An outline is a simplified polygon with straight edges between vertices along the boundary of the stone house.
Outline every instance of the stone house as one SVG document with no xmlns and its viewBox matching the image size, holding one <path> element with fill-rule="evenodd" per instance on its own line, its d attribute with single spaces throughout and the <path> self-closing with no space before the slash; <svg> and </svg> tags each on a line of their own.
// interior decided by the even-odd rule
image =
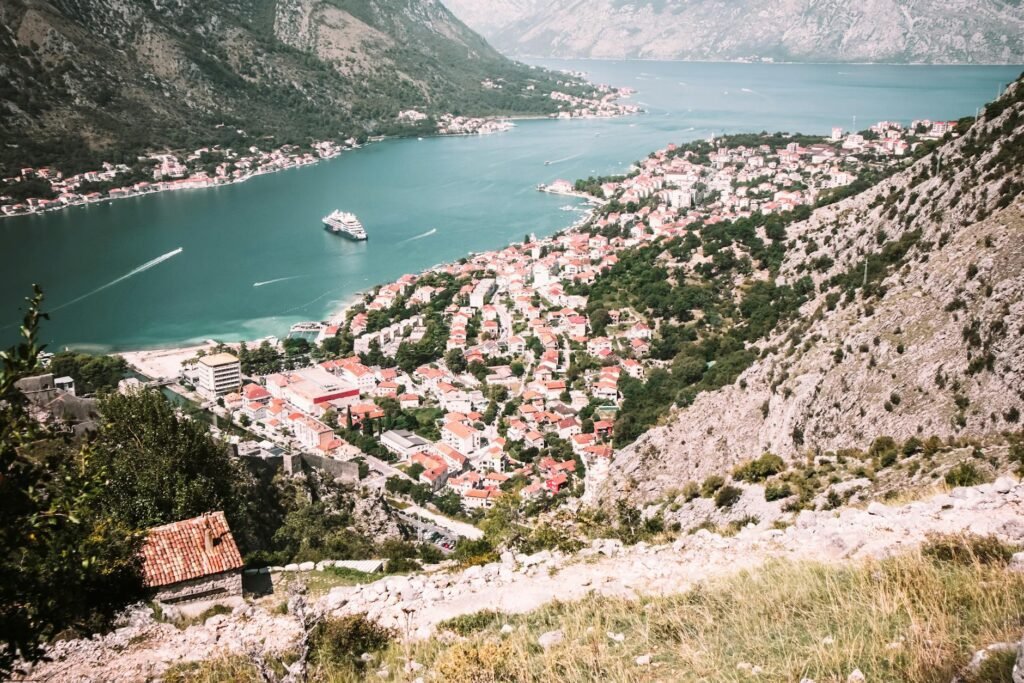
<svg viewBox="0 0 1024 683">
<path fill-rule="evenodd" d="M 223 512 L 217 511 L 194 518 L 149 529 L 141 551 L 144 585 L 151 590 L 155 600 L 169 604 L 226 599 L 242 595 L 242 559 Z"/>
</svg>

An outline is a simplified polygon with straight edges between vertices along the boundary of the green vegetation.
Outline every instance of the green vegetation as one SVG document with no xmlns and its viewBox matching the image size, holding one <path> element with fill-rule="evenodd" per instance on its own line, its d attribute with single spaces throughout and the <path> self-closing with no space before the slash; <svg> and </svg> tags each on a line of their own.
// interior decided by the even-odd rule
<svg viewBox="0 0 1024 683">
<path fill-rule="evenodd" d="M 780 324 L 791 319 L 814 291 L 812 280 L 807 276 L 788 286 L 750 277 L 760 268 L 774 276 L 785 253 L 786 225 L 807 217 L 809 209 L 804 206 L 786 214 L 765 216 L 759 213 L 747 218 L 698 227 L 685 238 L 675 238 L 621 252 L 617 263 L 592 284 L 572 287 L 571 292 L 588 296 L 587 315 L 602 332 L 607 325 L 607 311 L 630 308 L 648 319 L 660 319 L 659 336 L 652 345 L 651 354 L 657 360 L 671 361 L 670 369 L 653 369 L 644 382 L 626 375 L 619 379 L 624 401 L 615 423 L 615 445 L 629 444 L 652 425 L 673 405 L 688 406 L 699 393 L 731 384 L 758 356 L 750 344 L 764 338 Z M 736 278 L 749 278 L 736 302 L 733 283 Z M 692 267 L 688 265 L 695 254 L 709 260 Z M 767 242 L 757 235 L 763 229 Z"/>
<path fill-rule="evenodd" d="M 37 335 L 42 297 L 38 289 L 29 303 L 22 328 L 23 342 L 0 353 L 0 548 L 0 637 L 0 677 L 8 678 L 16 658 L 34 661 L 41 656 L 40 646 L 59 633 L 76 629 L 90 631 L 106 625 L 120 606 L 142 594 L 137 554 L 141 538 L 105 505 L 107 497 L 103 473 L 91 464 L 93 450 L 89 444 L 72 445 L 52 435 L 28 416 L 25 397 L 14 387 L 17 379 L 39 372 Z"/>
<path fill-rule="evenodd" d="M 54 355 L 46 371 L 57 377 L 69 376 L 75 379 L 76 395 L 84 395 L 116 389 L 119 381 L 125 377 L 128 369 L 125 360 L 118 356 L 109 356 L 63 351 Z"/>
<path fill-rule="evenodd" d="M 734 471 L 733 476 L 738 480 L 754 483 L 760 482 L 785 470 L 785 464 L 781 457 L 770 453 L 765 453 L 760 458 L 750 461 L 739 467 Z"/>
</svg>

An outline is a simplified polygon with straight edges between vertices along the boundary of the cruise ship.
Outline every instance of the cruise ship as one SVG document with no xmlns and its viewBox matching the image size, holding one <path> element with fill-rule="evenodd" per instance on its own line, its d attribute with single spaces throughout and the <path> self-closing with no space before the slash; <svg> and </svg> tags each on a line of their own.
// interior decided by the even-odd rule
<svg viewBox="0 0 1024 683">
<path fill-rule="evenodd" d="M 354 240 L 367 240 L 368 236 L 363 226 L 355 214 L 336 210 L 322 219 L 326 230 L 336 234 L 341 234 Z"/>
</svg>

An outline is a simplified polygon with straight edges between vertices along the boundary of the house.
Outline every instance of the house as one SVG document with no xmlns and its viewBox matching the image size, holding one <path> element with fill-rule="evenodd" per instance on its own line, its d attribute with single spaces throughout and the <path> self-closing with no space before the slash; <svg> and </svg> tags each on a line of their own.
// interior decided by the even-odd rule
<svg viewBox="0 0 1024 683">
<path fill-rule="evenodd" d="M 194 518 L 152 528 L 147 533 L 141 549 L 143 584 L 152 591 L 154 600 L 168 604 L 236 598 L 240 601 L 242 593 L 242 559 L 223 512 L 218 511 Z"/>
<path fill-rule="evenodd" d="M 438 443 L 433 446 L 433 452 L 437 454 L 444 462 L 447 468 L 450 473 L 457 473 L 463 471 L 469 459 L 462 453 L 445 443 Z"/>
<path fill-rule="evenodd" d="M 471 471 L 459 476 L 453 477 L 448 480 L 448 487 L 462 497 L 469 491 L 475 488 L 482 478 L 477 471 Z"/>
<path fill-rule="evenodd" d="M 502 493 L 499 489 L 487 488 L 489 489 L 469 489 L 462 497 L 462 501 L 465 508 L 470 510 L 475 509 L 488 509 L 492 507 L 497 499 L 501 497 Z"/>
<path fill-rule="evenodd" d="M 293 423 L 293 429 L 296 437 L 303 446 L 309 449 L 322 450 L 329 450 L 335 438 L 332 428 L 320 421 L 310 417 L 300 415 Z"/>
<path fill-rule="evenodd" d="M 441 428 L 442 441 L 454 449 L 462 453 L 471 453 L 475 451 L 480 447 L 482 435 L 479 431 L 474 428 L 458 422 L 448 422 Z"/>
</svg>

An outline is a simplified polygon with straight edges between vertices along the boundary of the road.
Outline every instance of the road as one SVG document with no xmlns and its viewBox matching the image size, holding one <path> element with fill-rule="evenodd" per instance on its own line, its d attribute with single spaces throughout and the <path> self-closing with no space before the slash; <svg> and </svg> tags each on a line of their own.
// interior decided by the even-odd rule
<svg viewBox="0 0 1024 683">
<path fill-rule="evenodd" d="M 413 503 L 402 511 L 407 514 L 415 514 L 423 517 L 429 520 L 435 524 L 459 536 L 473 540 L 477 540 L 483 537 L 484 533 L 478 528 L 470 524 L 451 519 L 425 509 Z"/>
</svg>

